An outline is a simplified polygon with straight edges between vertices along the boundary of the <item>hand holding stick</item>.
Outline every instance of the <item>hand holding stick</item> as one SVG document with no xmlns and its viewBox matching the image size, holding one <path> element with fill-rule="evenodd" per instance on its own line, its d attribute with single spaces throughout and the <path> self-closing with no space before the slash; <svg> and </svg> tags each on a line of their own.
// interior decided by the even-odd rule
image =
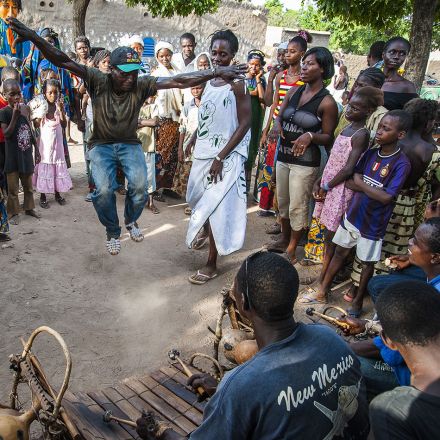
<svg viewBox="0 0 440 440">
<path fill-rule="evenodd" d="M 180 352 L 175 349 L 168 351 L 168 355 L 171 360 L 179 362 L 184 372 L 189 378 L 192 377 L 194 373 L 190 370 L 188 366 L 180 359 Z M 198 387 L 197 388 L 197 392 L 200 396 L 204 396 L 206 394 L 204 389 L 200 386 Z"/>
</svg>

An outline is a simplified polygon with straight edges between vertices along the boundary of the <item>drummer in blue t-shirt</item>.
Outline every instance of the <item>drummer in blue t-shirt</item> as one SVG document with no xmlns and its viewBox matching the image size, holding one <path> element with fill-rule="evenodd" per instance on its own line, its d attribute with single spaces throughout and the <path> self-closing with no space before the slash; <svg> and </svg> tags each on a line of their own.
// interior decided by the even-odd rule
<svg viewBox="0 0 440 440">
<path fill-rule="evenodd" d="M 329 439 L 336 438 L 356 440 L 366 439 L 369 431 L 368 410 L 364 384 L 359 369 L 359 362 L 346 343 L 331 329 L 324 325 L 308 325 L 294 321 L 293 310 L 299 287 L 298 273 L 291 263 L 275 253 L 261 251 L 248 257 L 242 265 L 235 279 L 233 291 L 240 314 L 252 322 L 259 351 L 253 358 L 229 372 L 224 376 L 218 387 L 216 381 L 209 375 L 194 375 L 189 382 L 195 388 L 201 386 L 212 396 L 204 411 L 203 423 L 188 436 L 192 440 L 228 440 Z M 138 432 L 143 439 L 173 440 L 186 438 L 168 428 L 156 436 L 149 433 L 143 419 L 138 419 Z"/>
</svg>

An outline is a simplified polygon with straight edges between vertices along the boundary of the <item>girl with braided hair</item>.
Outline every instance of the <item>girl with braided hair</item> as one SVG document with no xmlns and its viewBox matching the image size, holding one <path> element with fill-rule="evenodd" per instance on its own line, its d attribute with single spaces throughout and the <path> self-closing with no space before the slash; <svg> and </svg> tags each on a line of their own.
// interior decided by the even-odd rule
<svg viewBox="0 0 440 440">
<path fill-rule="evenodd" d="M 45 194 L 55 194 L 55 200 L 61 205 L 67 203 L 60 193 L 69 191 L 72 187 L 72 182 L 68 171 L 64 153 L 64 130 L 67 122 L 61 92 L 61 87 L 59 81 L 55 79 L 46 79 L 43 84 L 42 92 L 47 104 L 47 110 L 43 117 L 33 119 L 34 126 L 39 128 L 38 148 L 39 152 L 39 163 L 36 164 L 33 177 L 33 185 L 36 190 L 40 192 L 40 206 L 45 209 L 50 208 Z"/>
</svg>

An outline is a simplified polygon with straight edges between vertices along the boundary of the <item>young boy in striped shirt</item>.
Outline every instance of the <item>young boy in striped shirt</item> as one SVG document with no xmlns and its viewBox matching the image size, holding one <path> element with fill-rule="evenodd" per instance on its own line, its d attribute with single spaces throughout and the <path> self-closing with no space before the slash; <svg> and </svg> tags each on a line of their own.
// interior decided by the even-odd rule
<svg viewBox="0 0 440 440">
<path fill-rule="evenodd" d="M 411 127 L 411 115 L 402 110 L 393 110 L 384 115 L 379 125 L 375 139 L 380 148 L 369 149 L 360 160 L 355 169 L 353 180 L 347 181 L 346 186 L 356 192 L 334 237 L 333 241 L 337 246 L 334 256 L 322 281 L 318 284 L 315 297 L 309 297 L 310 303 L 324 303 L 334 277 L 342 267 L 351 249 L 356 245 L 356 255 L 362 262 L 362 270 L 360 284 L 352 304 L 352 308 L 348 312 L 351 316 L 359 317 L 362 312 L 363 299 L 367 284 L 373 273 L 375 263 L 380 260 L 382 241 L 385 234 L 387 225 L 392 214 L 397 196 L 411 170 L 410 162 L 398 145 L 399 140 L 405 137 L 406 133 Z"/>
</svg>

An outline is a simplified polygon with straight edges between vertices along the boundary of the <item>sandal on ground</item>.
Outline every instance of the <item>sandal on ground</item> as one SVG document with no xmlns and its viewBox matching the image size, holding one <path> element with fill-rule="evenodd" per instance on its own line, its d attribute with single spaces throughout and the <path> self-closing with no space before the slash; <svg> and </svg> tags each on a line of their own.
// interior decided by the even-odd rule
<svg viewBox="0 0 440 440">
<path fill-rule="evenodd" d="M 322 299 L 317 298 L 316 295 L 316 290 L 310 287 L 306 289 L 304 289 L 305 295 L 297 301 L 298 303 L 306 305 L 317 304 L 327 304 L 327 300 L 326 298 Z"/>
<path fill-rule="evenodd" d="M 160 212 L 160 211 L 154 204 L 152 205 L 148 205 L 147 208 L 154 214 L 159 214 Z"/>
<path fill-rule="evenodd" d="M 306 267 L 320 265 L 321 263 L 313 261 L 309 259 L 304 258 L 298 262 L 300 263 L 299 264 L 304 267 Z"/>
<path fill-rule="evenodd" d="M 164 202 L 166 201 L 165 197 L 161 194 L 157 192 L 156 192 L 154 193 L 153 194 L 153 199 L 160 202 Z"/>
<path fill-rule="evenodd" d="M 263 210 L 259 209 L 261 210 L 257 211 L 257 216 L 262 217 L 273 217 L 275 215 L 274 212 Z"/>
<path fill-rule="evenodd" d="M 11 240 L 10 236 L 5 233 L 0 233 L 0 242 L 6 242 Z"/>
<path fill-rule="evenodd" d="M 211 276 L 204 274 L 198 270 L 196 274 L 191 275 L 188 279 L 190 283 L 198 285 L 202 285 L 215 278 L 219 275 L 216 273 Z"/>
<path fill-rule="evenodd" d="M 190 216 L 192 213 L 192 209 L 190 207 L 186 207 L 184 210 L 185 215 L 186 215 Z"/>
<path fill-rule="evenodd" d="M 274 224 L 266 228 L 265 233 L 271 235 L 276 235 L 281 233 L 281 225 L 280 225 L 277 223 Z"/>
<path fill-rule="evenodd" d="M 313 283 L 316 279 L 316 277 L 306 276 L 299 279 L 299 283 L 302 285 L 309 285 Z M 301 265 L 301 262 L 300 263 Z"/>
<path fill-rule="evenodd" d="M 50 207 L 49 204 L 47 200 L 42 200 L 40 199 L 39 203 L 40 207 L 44 209 L 48 209 Z"/>
<path fill-rule="evenodd" d="M 112 255 L 114 256 L 119 254 L 121 250 L 121 243 L 119 239 L 120 238 L 115 238 L 111 237 L 113 238 L 108 239 L 106 243 L 106 247 L 108 252 Z"/>
<path fill-rule="evenodd" d="M 346 309 L 347 316 L 354 318 L 360 318 L 363 312 L 363 310 L 358 310 L 348 309 L 347 311 Z"/>
<path fill-rule="evenodd" d="M 277 245 L 276 241 L 275 243 L 267 243 L 262 247 L 265 249 L 270 252 L 282 254 L 285 254 L 287 249 L 288 245 L 284 246 Z M 289 259 L 290 261 L 290 256 Z"/>
<path fill-rule="evenodd" d="M 58 204 L 62 206 L 66 204 L 66 200 L 60 195 L 58 196 L 56 196 L 55 199 L 58 203 Z"/>
<path fill-rule="evenodd" d="M 136 222 L 132 222 L 134 223 L 127 224 L 126 227 L 129 233 L 131 239 L 136 242 L 140 242 L 143 241 L 144 237 L 143 233 L 141 231 L 138 226 Z"/>
<path fill-rule="evenodd" d="M 343 296 L 344 301 L 349 302 L 347 303 L 351 303 L 354 299 L 354 297 L 349 296 L 348 293 L 345 293 Z"/>
<path fill-rule="evenodd" d="M 40 219 L 41 217 L 41 215 L 37 213 L 34 209 L 30 209 L 32 210 L 26 210 L 25 213 L 27 215 L 33 217 L 37 219 Z"/>
</svg>

